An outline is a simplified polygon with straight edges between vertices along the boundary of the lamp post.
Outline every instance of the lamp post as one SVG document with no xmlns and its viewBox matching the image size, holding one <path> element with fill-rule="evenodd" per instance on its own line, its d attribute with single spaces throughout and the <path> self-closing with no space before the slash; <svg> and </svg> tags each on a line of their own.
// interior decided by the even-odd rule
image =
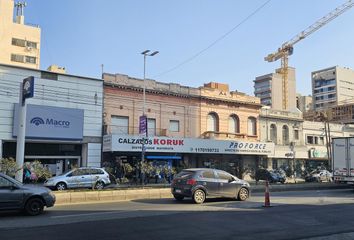
<svg viewBox="0 0 354 240">
<path fill-rule="evenodd" d="M 141 118 L 140 119 L 139 128 L 139 132 L 142 136 L 143 134 L 142 145 L 141 163 L 141 167 L 144 162 L 145 158 L 145 140 L 148 136 L 148 127 L 147 118 L 145 113 L 146 107 L 146 57 L 149 56 L 154 56 L 160 52 L 156 51 L 155 51 L 151 53 L 150 54 L 150 50 L 146 50 L 140 53 L 144 56 L 144 60 L 143 79 L 143 113 Z M 144 177 L 141 178 L 143 185 L 144 183 L 145 174 L 144 172 Z M 138 176 L 138 171 L 137 174 Z"/>
</svg>

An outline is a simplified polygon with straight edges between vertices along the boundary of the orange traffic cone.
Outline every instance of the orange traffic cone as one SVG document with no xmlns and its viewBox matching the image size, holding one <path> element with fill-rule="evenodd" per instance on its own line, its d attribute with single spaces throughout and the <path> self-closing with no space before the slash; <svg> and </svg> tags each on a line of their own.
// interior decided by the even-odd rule
<svg viewBox="0 0 354 240">
<path fill-rule="evenodd" d="M 266 181 L 265 190 L 265 202 L 264 207 L 271 207 L 270 202 L 270 198 L 269 187 L 269 183 L 270 182 Z"/>
</svg>

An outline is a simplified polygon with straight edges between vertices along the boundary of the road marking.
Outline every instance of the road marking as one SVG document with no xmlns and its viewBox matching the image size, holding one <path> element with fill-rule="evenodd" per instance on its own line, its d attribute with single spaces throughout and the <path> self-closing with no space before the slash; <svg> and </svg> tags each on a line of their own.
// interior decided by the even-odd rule
<svg viewBox="0 0 354 240">
<path fill-rule="evenodd" d="M 88 216 L 92 216 L 106 214 L 116 214 L 121 213 L 132 212 L 134 211 L 114 211 L 110 212 L 105 212 L 93 213 L 77 214 L 66 215 L 56 216 L 52 216 L 50 217 L 54 219 L 59 218 L 73 217 Z"/>
</svg>

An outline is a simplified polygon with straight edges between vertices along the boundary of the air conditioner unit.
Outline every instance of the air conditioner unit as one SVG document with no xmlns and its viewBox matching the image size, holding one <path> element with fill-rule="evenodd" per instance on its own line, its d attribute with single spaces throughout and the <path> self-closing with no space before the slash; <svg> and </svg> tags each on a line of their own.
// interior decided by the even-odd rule
<svg viewBox="0 0 354 240">
<path fill-rule="evenodd" d="M 32 51 L 34 49 L 31 47 L 27 46 L 26 49 L 28 51 Z"/>
</svg>

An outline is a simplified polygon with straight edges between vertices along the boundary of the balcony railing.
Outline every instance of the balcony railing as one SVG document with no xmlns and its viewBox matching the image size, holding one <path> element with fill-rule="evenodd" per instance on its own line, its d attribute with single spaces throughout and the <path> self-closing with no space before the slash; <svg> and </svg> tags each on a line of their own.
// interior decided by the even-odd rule
<svg viewBox="0 0 354 240">
<path fill-rule="evenodd" d="M 240 133 L 235 133 L 225 132 L 211 131 L 207 131 L 202 134 L 202 138 L 208 139 L 221 138 L 226 139 L 224 138 L 237 139 L 245 139 L 247 135 L 248 134 Z M 253 137 L 257 138 L 257 136 L 250 136 Z"/>
</svg>

